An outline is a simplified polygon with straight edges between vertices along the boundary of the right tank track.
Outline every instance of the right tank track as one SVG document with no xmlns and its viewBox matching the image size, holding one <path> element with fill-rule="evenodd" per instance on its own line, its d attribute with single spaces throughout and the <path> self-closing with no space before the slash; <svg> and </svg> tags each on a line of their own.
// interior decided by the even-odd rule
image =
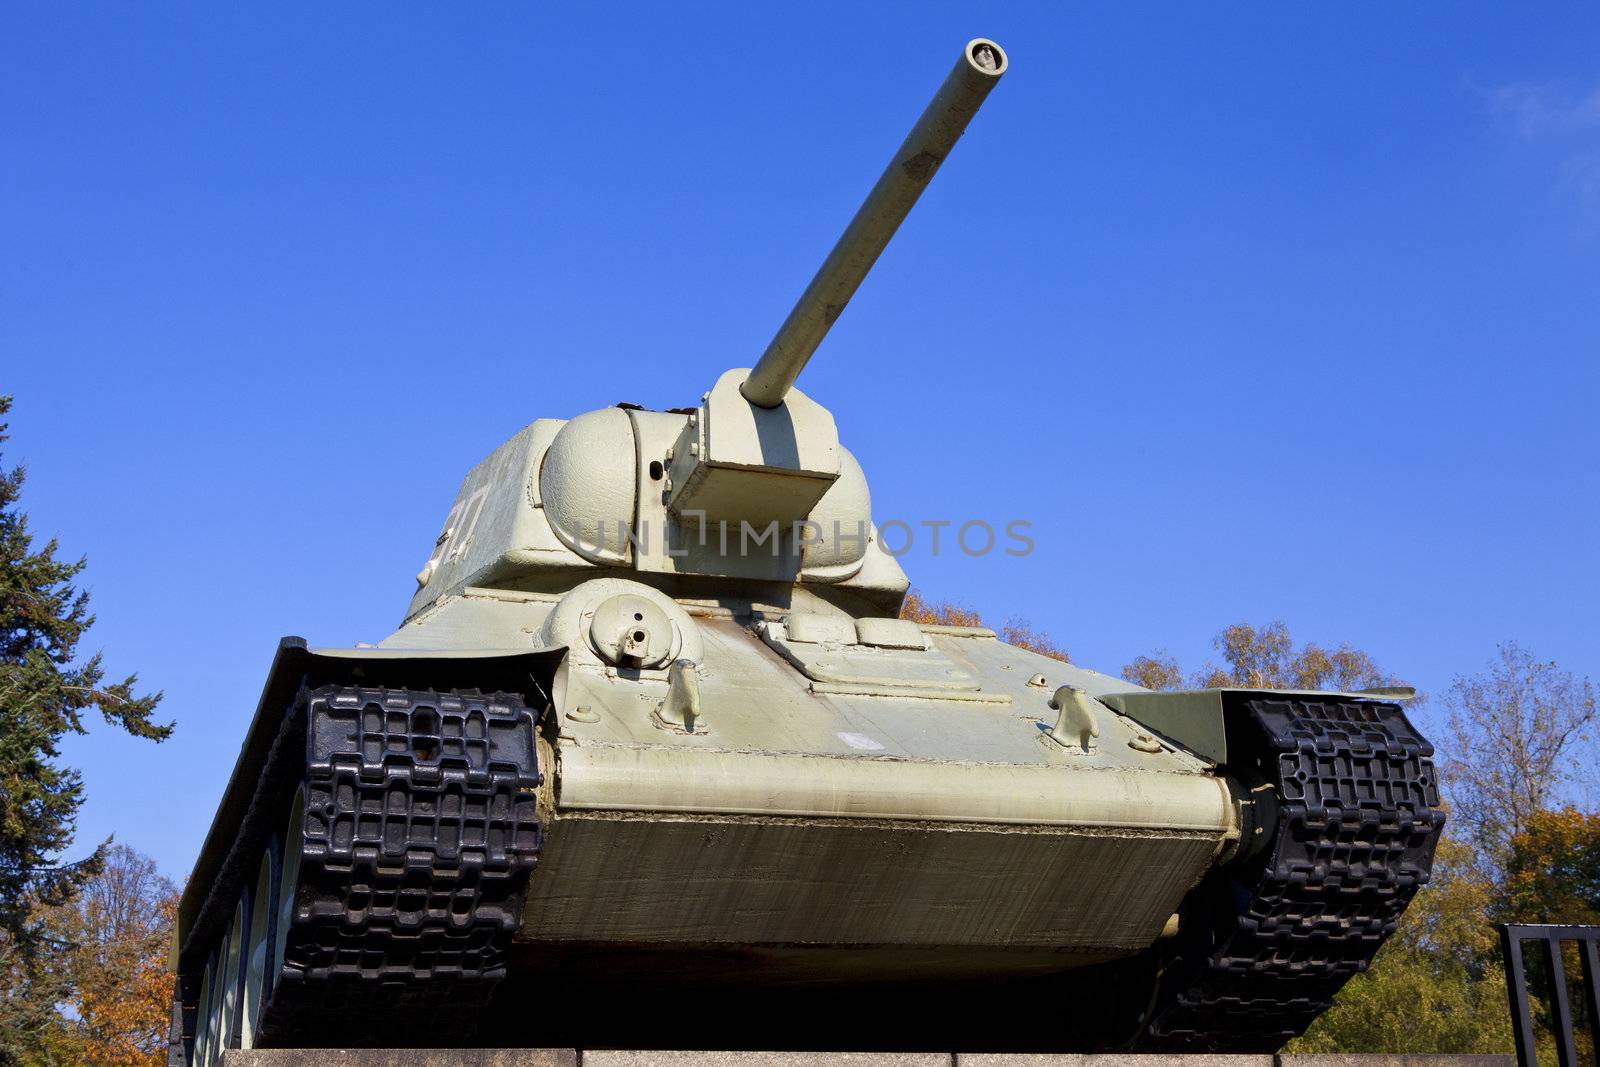
<svg viewBox="0 0 1600 1067">
<path fill-rule="evenodd" d="M 253 1038 L 257 1046 L 437 1045 L 470 1041 L 506 971 L 511 938 L 520 924 L 523 897 L 543 839 L 533 711 L 518 693 L 328 684 L 303 687 L 282 719 L 246 817 L 208 908 L 226 918 L 229 902 L 250 889 L 256 864 L 278 827 L 288 840 L 276 849 L 263 950 L 270 985 Z M 176 990 L 168 1064 L 213 1064 L 237 1035 L 210 1028 L 206 1055 L 197 1056 L 202 958 Z M 214 944 L 228 941 L 217 919 L 210 919 Z M 258 919 L 256 890 L 245 912 Z"/>
<path fill-rule="evenodd" d="M 533 715 L 518 696 L 327 685 L 302 694 L 309 743 L 300 838 L 300 885 L 263 1039 L 349 1036 L 359 1020 L 382 1019 L 385 1038 L 436 1041 L 469 1038 L 505 968 L 508 944 L 520 921 L 523 894 L 543 837 L 534 794 L 540 780 L 533 750 Z"/>
<path fill-rule="evenodd" d="M 1269 842 L 1252 850 L 1242 865 L 1215 873 L 1186 907 L 1177 953 L 1161 974 L 1158 992 L 1132 1049 L 1155 1052 L 1273 1052 L 1301 1033 L 1325 1010 L 1348 979 L 1365 969 L 1417 890 L 1428 881 L 1434 850 L 1445 820 L 1432 763 L 1432 750 L 1397 705 L 1373 701 L 1320 699 L 1239 693 L 1228 708 L 1230 748 L 1244 748 L 1243 762 L 1234 753 L 1229 771 L 1246 771 L 1276 796 L 1277 812 Z"/>
</svg>

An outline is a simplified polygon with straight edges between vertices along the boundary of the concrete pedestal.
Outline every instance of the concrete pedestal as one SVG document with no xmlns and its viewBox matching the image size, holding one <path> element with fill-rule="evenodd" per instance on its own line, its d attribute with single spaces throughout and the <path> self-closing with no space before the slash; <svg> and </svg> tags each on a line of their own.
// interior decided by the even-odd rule
<svg viewBox="0 0 1600 1067">
<path fill-rule="evenodd" d="M 293 1050 L 231 1051 L 224 1055 L 221 1067 L 1514 1067 L 1513 1056 L 1475 1055 L 1114 1055 L 959 1053 L 922 1053 L 587 1050 L 551 1049 L 441 1050 Z"/>
</svg>

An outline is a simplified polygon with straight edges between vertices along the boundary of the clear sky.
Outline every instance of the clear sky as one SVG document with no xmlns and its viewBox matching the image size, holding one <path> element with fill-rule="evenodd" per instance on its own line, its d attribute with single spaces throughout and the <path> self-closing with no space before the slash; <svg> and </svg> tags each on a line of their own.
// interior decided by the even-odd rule
<svg viewBox="0 0 1600 1067">
<path fill-rule="evenodd" d="M 1009 72 L 799 383 L 828 407 L 870 476 L 878 518 L 1031 520 L 1038 548 L 1026 559 L 913 549 L 901 562 L 924 591 L 1047 628 L 1085 665 L 1115 672 L 1134 655 L 1163 647 L 1195 666 L 1223 624 L 1283 618 L 1299 638 L 1360 644 L 1389 669 L 1435 692 L 1511 637 L 1581 672 L 1600 677 L 1600 370 L 1600 9 L 1593 5 L 1013 5 L 1008 14 L 940 3 L 805 5 L 8 5 L 0 23 L 0 386 L 17 397 L 6 459 L 27 463 L 26 505 L 38 533 L 89 557 L 98 646 L 114 671 L 138 670 L 180 726 L 159 748 L 101 730 L 66 749 L 89 783 L 80 845 L 114 833 L 180 876 L 192 862 L 281 634 L 333 645 L 380 639 L 396 626 L 462 474 L 526 422 L 627 401 L 677 407 L 759 353 L 969 36 L 993 35 L 1011 54 Z"/>
</svg>

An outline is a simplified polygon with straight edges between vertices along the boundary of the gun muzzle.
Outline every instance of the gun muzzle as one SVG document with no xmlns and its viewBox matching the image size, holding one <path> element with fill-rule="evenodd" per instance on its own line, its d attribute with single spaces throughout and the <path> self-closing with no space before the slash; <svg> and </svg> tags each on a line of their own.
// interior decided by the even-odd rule
<svg viewBox="0 0 1600 1067">
<path fill-rule="evenodd" d="M 770 408 L 779 406 L 802 370 L 989 93 L 1008 67 L 1005 53 L 995 42 L 979 37 L 967 43 L 955 67 L 930 102 L 741 387 L 742 395 L 754 405 Z"/>
</svg>

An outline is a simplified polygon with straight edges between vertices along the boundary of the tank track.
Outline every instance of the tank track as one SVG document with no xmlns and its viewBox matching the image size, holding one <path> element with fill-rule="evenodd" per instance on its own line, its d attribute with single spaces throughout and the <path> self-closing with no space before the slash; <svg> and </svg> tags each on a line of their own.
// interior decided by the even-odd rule
<svg viewBox="0 0 1600 1067">
<path fill-rule="evenodd" d="M 510 940 L 520 923 L 523 897 L 544 838 L 535 795 L 541 780 L 536 761 L 533 714 L 520 696 L 331 685 L 301 692 L 296 709 L 306 726 L 307 751 L 298 887 L 277 980 L 261 1023 L 259 1043 L 434 1044 L 468 1038 L 505 970 Z M 361 1020 L 378 1021 L 376 1032 L 362 1033 Z"/>
<path fill-rule="evenodd" d="M 1396 705 L 1369 701 L 1311 700 L 1250 693 L 1227 708 L 1230 750 L 1245 746 L 1246 764 L 1231 758 L 1230 772 L 1255 771 L 1276 793 L 1278 808 L 1274 837 L 1243 866 L 1218 873 L 1200 893 L 1184 924 L 1200 927 L 1180 935 L 1179 956 L 1164 970 L 1157 998 L 1134 1048 L 1139 1051 L 1274 1052 L 1312 1023 L 1350 977 L 1364 970 L 1417 890 L 1428 881 L 1434 849 L 1445 819 L 1431 761 L 1432 751 Z M 1203 910 L 1228 917 L 1208 925 Z"/>
</svg>

